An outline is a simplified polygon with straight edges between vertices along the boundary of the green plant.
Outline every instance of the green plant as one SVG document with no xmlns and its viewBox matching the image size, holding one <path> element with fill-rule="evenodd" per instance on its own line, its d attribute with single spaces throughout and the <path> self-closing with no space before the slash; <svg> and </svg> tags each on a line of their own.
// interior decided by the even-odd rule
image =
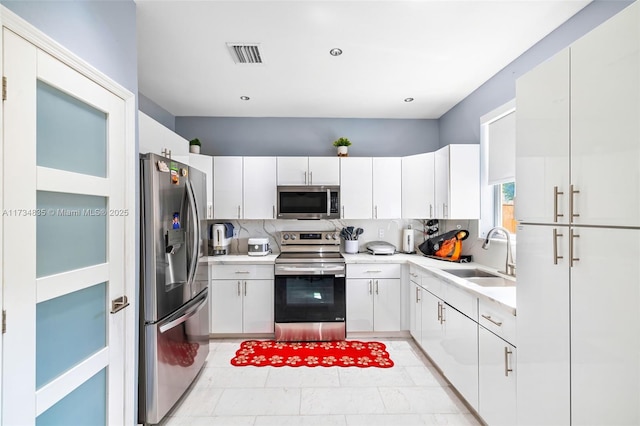
<svg viewBox="0 0 640 426">
<path fill-rule="evenodd" d="M 345 146 L 347 147 L 351 145 L 352 144 L 347 138 L 341 137 L 340 138 L 336 140 L 333 142 L 333 146 L 337 147 L 341 146 Z"/>
<path fill-rule="evenodd" d="M 201 143 L 198 138 L 195 138 L 193 139 L 189 142 L 190 146 L 196 145 L 197 146 L 201 146 Z"/>
</svg>

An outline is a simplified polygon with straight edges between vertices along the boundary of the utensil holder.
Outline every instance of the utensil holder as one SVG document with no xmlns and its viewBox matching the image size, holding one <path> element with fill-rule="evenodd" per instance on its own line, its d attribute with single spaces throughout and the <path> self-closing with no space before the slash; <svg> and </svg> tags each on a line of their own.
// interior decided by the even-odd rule
<svg viewBox="0 0 640 426">
<path fill-rule="evenodd" d="M 344 241 L 345 245 L 345 253 L 355 254 L 358 253 L 359 248 L 358 241 L 356 240 L 346 240 Z"/>
</svg>

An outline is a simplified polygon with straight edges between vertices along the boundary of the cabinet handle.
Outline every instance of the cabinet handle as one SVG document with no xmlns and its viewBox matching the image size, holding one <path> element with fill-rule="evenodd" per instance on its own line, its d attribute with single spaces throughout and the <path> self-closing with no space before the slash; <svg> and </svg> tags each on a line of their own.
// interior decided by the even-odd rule
<svg viewBox="0 0 640 426">
<path fill-rule="evenodd" d="M 446 315 L 446 308 L 444 303 L 442 303 L 441 312 L 441 323 L 442 325 L 445 321 L 446 323 L 445 313 Z"/>
<path fill-rule="evenodd" d="M 417 286 L 416 288 L 416 303 L 419 303 L 420 301 L 420 296 L 419 298 L 420 290 Z"/>
<path fill-rule="evenodd" d="M 569 266 L 572 267 L 574 266 L 574 262 L 580 260 L 580 258 L 578 258 L 574 257 L 574 240 L 575 238 L 579 238 L 580 236 L 575 234 L 573 229 L 570 229 L 569 232 L 570 239 L 569 244 Z"/>
<path fill-rule="evenodd" d="M 236 274 L 248 274 L 251 272 L 247 271 L 235 271 Z"/>
<path fill-rule="evenodd" d="M 367 270 L 366 273 L 380 273 L 383 271 L 379 270 Z"/>
<path fill-rule="evenodd" d="M 304 175 L 304 184 L 307 185 L 307 173 L 305 170 Z"/>
<path fill-rule="evenodd" d="M 241 294 L 241 282 L 239 281 L 237 281 L 237 295 L 240 296 Z"/>
<path fill-rule="evenodd" d="M 443 218 L 447 218 L 448 216 L 447 207 L 446 203 L 443 203 Z"/>
<path fill-rule="evenodd" d="M 341 207 L 342 211 L 342 218 L 344 218 L 344 206 Z"/>
<path fill-rule="evenodd" d="M 563 234 L 559 233 L 558 234 L 558 230 L 554 228 L 553 231 L 553 252 L 554 264 L 557 265 L 559 259 L 563 259 L 563 256 L 558 256 L 558 237 L 563 237 Z"/>
<path fill-rule="evenodd" d="M 241 217 L 241 207 L 242 206 L 238 205 L 238 216 L 237 216 L 239 220 Z"/>
<path fill-rule="evenodd" d="M 430 202 L 429 207 L 429 214 L 430 218 L 433 218 L 433 206 Z"/>
<path fill-rule="evenodd" d="M 247 285 L 246 281 L 243 282 L 244 291 L 243 292 L 245 297 L 247 294 Z"/>
<path fill-rule="evenodd" d="M 313 181 L 312 172 L 311 170 L 309 173 L 309 184 L 312 185 L 313 185 Z"/>
<path fill-rule="evenodd" d="M 513 370 L 512 368 L 509 368 L 509 355 L 513 354 L 512 353 L 512 351 L 510 351 L 508 347 L 505 347 L 504 349 L 504 353 L 505 373 L 505 377 L 508 377 L 509 373 L 514 371 Z"/>
<path fill-rule="evenodd" d="M 418 275 L 413 273 L 410 273 L 410 276 L 414 277 L 418 277 Z"/>
<path fill-rule="evenodd" d="M 213 217 L 213 207 L 210 203 L 208 206 L 207 213 L 207 217 L 208 219 L 212 219 Z"/>
<path fill-rule="evenodd" d="M 379 285 L 378 280 L 375 280 L 375 289 L 376 295 L 379 295 Z"/>
<path fill-rule="evenodd" d="M 558 187 L 554 185 L 554 222 L 558 222 L 558 218 L 560 217 L 564 217 L 564 214 L 559 214 L 558 211 L 558 197 L 559 195 L 563 195 L 565 193 L 562 191 L 558 191 Z"/>
<path fill-rule="evenodd" d="M 576 213 L 574 213 L 574 195 L 580 193 L 580 191 L 574 189 L 574 185 L 570 185 L 570 197 L 569 201 L 570 219 L 572 223 L 574 217 L 579 217 L 580 215 Z"/>
<path fill-rule="evenodd" d="M 371 295 L 373 294 L 372 287 L 373 280 L 369 280 L 369 294 Z"/>
<path fill-rule="evenodd" d="M 272 216 L 274 220 L 276 217 L 276 212 L 275 205 L 273 205 L 272 208 Z"/>
<path fill-rule="evenodd" d="M 490 315 L 486 315 L 482 314 L 481 316 L 492 323 L 499 327 L 501 327 L 503 323 L 499 321 L 495 321 Z"/>
<path fill-rule="evenodd" d="M 376 220 L 378 215 L 377 210 L 377 206 L 378 205 L 374 206 L 374 218 L 376 218 Z"/>
<path fill-rule="evenodd" d="M 440 302 L 438 302 L 438 318 L 437 318 L 440 324 L 442 324 L 442 306 Z"/>
</svg>

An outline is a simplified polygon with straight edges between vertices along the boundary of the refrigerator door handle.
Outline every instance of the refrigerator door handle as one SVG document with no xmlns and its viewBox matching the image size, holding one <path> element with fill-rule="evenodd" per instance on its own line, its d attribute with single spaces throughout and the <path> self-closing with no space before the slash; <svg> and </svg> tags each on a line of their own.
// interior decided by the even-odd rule
<svg viewBox="0 0 640 426">
<path fill-rule="evenodd" d="M 192 213 L 193 227 L 193 256 L 191 260 L 187 277 L 187 282 L 191 285 L 194 281 L 198 265 L 198 260 L 200 256 L 200 246 L 199 242 L 200 232 L 200 226 L 195 196 L 193 188 L 190 180 L 187 180 L 185 186 L 187 191 L 190 209 Z"/>
<path fill-rule="evenodd" d="M 206 303 L 208 295 L 208 292 L 205 292 L 196 305 L 190 308 L 181 314 L 178 318 L 174 319 L 169 318 L 170 321 L 162 325 L 158 328 L 161 334 L 185 322 L 190 318 L 196 314 L 204 303 Z"/>
</svg>

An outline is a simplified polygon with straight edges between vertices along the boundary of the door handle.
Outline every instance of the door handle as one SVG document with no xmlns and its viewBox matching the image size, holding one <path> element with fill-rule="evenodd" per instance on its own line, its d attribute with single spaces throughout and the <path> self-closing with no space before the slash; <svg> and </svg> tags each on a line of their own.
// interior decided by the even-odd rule
<svg viewBox="0 0 640 426">
<path fill-rule="evenodd" d="M 375 280 L 375 289 L 376 295 L 379 295 L 379 285 L 378 280 Z"/>
<path fill-rule="evenodd" d="M 372 288 L 372 284 L 373 280 L 369 280 L 369 294 L 372 295 L 373 293 Z"/>
<path fill-rule="evenodd" d="M 512 351 L 510 351 L 508 347 L 505 347 L 504 349 L 504 353 L 505 373 L 505 377 L 508 377 L 509 373 L 514 371 L 513 370 L 512 368 L 509 368 L 509 355 L 513 354 L 512 353 Z"/>
<path fill-rule="evenodd" d="M 196 306 L 194 306 L 185 312 L 178 318 L 167 323 L 159 327 L 160 334 L 164 332 L 173 328 L 176 326 L 185 322 L 195 314 L 207 300 L 208 295 L 204 295 L 201 299 Z"/>
<path fill-rule="evenodd" d="M 243 282 L 244 296 L 248 295 L 247 294 L 247 282 L 245 281 Z"/>
<path fill-rule="evenodd" d="M 239 281 L 237 281 L 237 296 L 241 296 L 241 282 Z"/>
<path fill-rule="evenodd" d="M 559 233 L 558 234 L 558 230 L 554 228 L 553 231 L 553 252 L 554 264 L 557 265 L 559 259 L 563 259 L 563 256 L 558 256 L 558 237 L 562 237 L 564 235 Z"/>
<path fill-rule="evenodd" d="M 573 268 L 575 262 L 580 260 L 580 258 L 574 257 L 574 240 L 575 238 L 579 238 L 580 236 L 575 234 L 573 229 L 570 229 L 569 234 L 570 238 L 569 245 L 569 266 Z"/>
<path fill-rule="evenodd" d="M 580 191 L 574 189 L 574 185 L 570 185 L 570 196 L 569 203 L 570 217 L 570 221 L 573 222 L 573 218 L 575 217 L 579 217 L 580 215 L 576 213 L 574 213 L 574 195 L 580 193 Z"/>
<path fill-rule="evenodd" d="M 558 211 L 558 196 L 564 194 L 564 192 L 560 191 L 558 191 L 558 187 L 554 185 L 554 222 L 558 222 L 558 218 L 564 216 L 564 214 L 559 214 Z"/>
</svg>

